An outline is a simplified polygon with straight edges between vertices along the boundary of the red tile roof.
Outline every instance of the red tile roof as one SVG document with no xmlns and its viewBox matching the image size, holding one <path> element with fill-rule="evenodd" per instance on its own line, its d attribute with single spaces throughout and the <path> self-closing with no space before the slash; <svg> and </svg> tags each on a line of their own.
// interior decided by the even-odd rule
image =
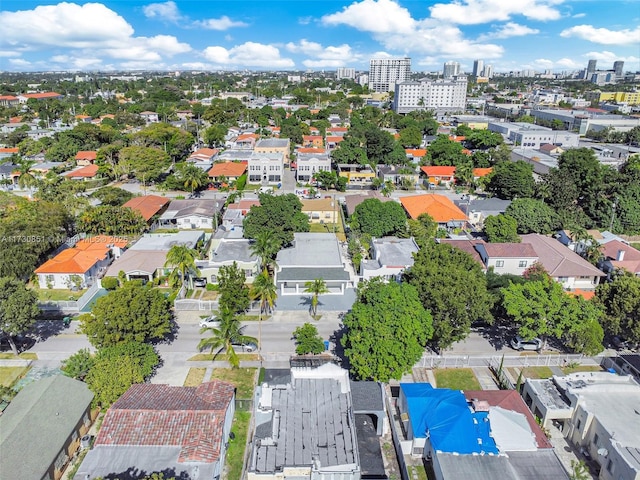
<svg viewBox="0 0 640 480">
<path fill-rule="evenodd" d="M 19 148 L 17 147 L 8 147 L 4 148 L 0 148 L 0 153 L 11 154 L 18 154 L 19 152 Z"/>
<path fill-rule="evenodd" d="M 483 177 L 490 174 L 493 170 L 493 168 L 474 168 L 473 171 L 473 176 L 476 177 Z"/>
<path fill-rule="evenodd" d="M 321 141 L 323 140 L 322 136 L 316 135 L 303 135 L 303 141 L 317 141 L 315 140 Z"/>
<path fill-rule="evenodd" d="M 252 206 L 260 206 L 260 201 L 258 200 L 241 199 L 239 202 L 233 203 L 228 205 L 227 208 L 230 209 L 238 209 L 246 211 L 249 211 Z"/>
<path fill-rule="evenodd" d="M 483 240 L 467 240 L 445 239 L 438 239 L 439 243 L 448 244 L 465 252 L 472 256 L 472 257 L 481 267 L 485 271 L 486 267 L 481 258 L 478 252 L 475 247 L 475 245 L 480 244 L 484 244 Z"/>
<path fill-rule="evenodd" d="M 219 150 L 218 149 L 206 148 L 200 148 L 191 154 L 191 157 L 198 156 L 208 157 L 212 157 L 218 154 Z"/>
<path fill-rule="evenodd" d="M 96 160 L 97 156 L 97 152 L 95 151 L 80 151 L 76 154 L 75 159 L 78 160 Z"/>
<path fill-rule="evenodd" d="M 244 163 L 232 162 L 215 163 L 208 173 L 209 177 L 213 178 L 222 176 L 229 177 L 238 177 L 244 174 L 247 168 L 247 164 Z"/>
<path fill-rule="evenodd" d="M 466 221 L 468 217 L 450 200 L 444 196 L 436 194 L 424 194 L 411 196 L 401 197 L 400 200 L 403 206 L 411 218 L 416 219 L 421 213 L 427 213 L 438 223 L 445 223 L 453 220 Z"/>
<path fill-rule="evenodd" d="M 551 449 L 553 446 L 535 420 L 533 415 L 519 394 L 514 390 L 483 390 L 481 391 L 463 391 L 467 401 L 471 401 L 475 399 L 486 402 L 493 407 L 500 407 L 504 409 L 520 413 L 525 416 L 528 424 L 535 437 L 538 448 L 543 449 Z"/>
<path fill-rule="evenodd" d="M 342 132 L 346 132 L 348 131 L 348 127 L 330 127 L 325 130 L 328 132 L 334 133 Z"/>
<path fill-rule="evenodd" d="M 424 166 L 420 168 L 426 175 L 430 177 L 435 176 L 446 176 L 453 177 L 455 173 L 456 167 L 454 166 Z"/>
<path fill-rule="evenodd" d="M 327 136 L 326 138 L 326 142 L 329 143 L 338 143 L 343 141 L 345 137 L 341 136 Z"/>
<path fill-rule="evenodd" d="M 148 196 L 135 197 L 124 204 L 123 207 L 127 207 L 139 212 L 147 222 L 156 214 L 169 204 L 170 199 L 154 195 L 146 195 Z"/>
<path fill-rule="evenodd" d="M 326 150 L 322 148 L 304 147 L 302 147 L 297 149 L 297 153 L 317 154 L 322 153 L 326 153 Z"/>
<path fill-rule="evenodd" d="M 173 446 L 182 447 L 177 462 L 195 462 L 212 463 L 218 461 L 225 441 L 222 437 L 226 412 L 234 397 L 234 385 L 217 380 L 195 387 L 177 387 L 159 384 L 133 384 L 107 412 L 95 442 L 96 446 L 102 445 L 143 446 Z"/>
<path fill-rule="evenodd" d="M 484 247 L 487 253 L 490 257 L 513 258 L 537 258 L 538 256 L 532 246 L 526 243 L 485 243 Z"/>
<path fill-rule="evenodd" d="M 16 101 L 17 99 L 17 97 L 9 95 L 1 95 L 0 97 L 0 101 L 4 100 L 9 101 Z"/>
<path fill-rule="evenodd" d="M 602 254 L 607 258 L 614 267 L 623 269 L 631 273 L 636 274 L 640 274 L 640 251 L 624 243 L 617 240 L 613 240 L 604 244 L 601 249 Z M 624 256 L 622 260 L 617 260 L 619 252 L 624 252 Z"/>
<path fill-rule="evenodd" d="M 44 92 L 40 93 L 24 94 L 22 96 L 26 98 L 43 99 L 61 97 L 62 95 L 56 92 Z"/>
<path fill-rule="evenodd" d="M 81 240 L 72 248 L 64 250 L 53 258 L 49 260 L 35 270 L 36 274 L 44 273 L 49 274 L 84 274 L 98 262 L 105 259 L 110 248 L 109 246 L 114 245 L 124 249 L 128 242 L 123 238 L 99 235 Z"/>
<path fill-rule="evenodd" d="M 427 153 L 427 149 L 405 149 L 406 154 L 411 156 L 415 158 L 420 158 L 424 157 Z"/>
<path fill-rule="evenodd" d="M 67 173 L 64 175 L 69 178 L 91 178 L 95 177 L 98 171 L 99 167 L 98 165 L 92 164 Z"/>
<path fill-rule="evenodd" d="M 236 142 L 242 141 L 253 140 L 251 139 L 255 140 L 259 138 L 260 137 L 256 134 L 252 133 L 244 133 L 246 134 L 241 134 L 237 137 Z"/>
</svg>

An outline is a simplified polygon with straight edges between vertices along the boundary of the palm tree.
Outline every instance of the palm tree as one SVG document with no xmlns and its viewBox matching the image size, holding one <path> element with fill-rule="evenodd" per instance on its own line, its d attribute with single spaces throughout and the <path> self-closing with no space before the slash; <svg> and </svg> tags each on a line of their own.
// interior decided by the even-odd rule
<svg viewBox="0 0 640 480">
<path fill-rule="evenodd" d="M 315 317 L 317 314 L 317 309 L 319 301 L 319 295 L 321 294 L 330 293 L 323 278 L 317 278 L 312 281 L 307 281 L 305 284 L 305 293 L 309 293 L 312 294 L 311 306 L 312 310 L 312 315 Z"/>
<path fill-rule="evenodd" d="M 275 260 L 275 258 L 280 248 L 280 243 L 274 235 L 272 231 L 266 230 L 257 234 L 252 245 L 250 247 L 250 252 L 259 258 L 261 267 L 268 275 L 271 275 L 277 266 Z"/>
<path fill-rule="evenodd" d="M 262 362 L 261 347 L 261 326 L 264 313 L 270 313 L 274 306 L 277 296 L 275 284 L 274 284 L 266 269 L 257 276 L 252 285 L 250 291 L 250 298 L 253 300 L 259 299 L 260 303 L 260 307 L 258 341 L 259 354 Z"/>
<path fill-rule="evenodd" d="M 207 179 L 205 173 L 200 169 L 192 165 L 188 165 L 184 168 L 183 168 L 180 176 L 182 181 L 185 188 L 189 188 L 191 191 L 192 196 L 195 190 L 195 189 L 199 189 L 206 183 Z"/>
<path fill-rule="evenodd" d="M 193 271 L 196 276 L 199 275 L 199 271 L 196 266 L 195 261 L 197 259 L 198 255 L 197 251 L 188 247 L 185 245 L 174 245 L 169 250 L 166 257 L 165 267 L 169 266 L 174 268 L 172 275 L 179 274 L 182 285 L 184 285 L 188 276 L 188 272 Z M 189 281 L 191 280 L 191 276 L 189 276 Z"/>
<path fill-rule="evenodd" d="M 18 185 L 22 188 L 29 188 L 29 197 L 31 198 L 33 195 L 33 186 L 37 183 L 37 179 L 34 172 L 31 168 L 35 165 L 35 161 L 22 159 L 18 163 L 18 170 L 20 174 L 18 178 Z"/>
<path fill-rule="evenodd" d="M 219 327 L 203 327 L 200 331 L 201 334 L 208 332 L 213 334 L 212 336 L 201 339 L 198 345 L 199 350 L 209 349 L 211 353 L 215 353 L 213 359 L 225 349 L 229 362 L 233 368 L 239 368 L 239 358 L 234 348 L 234 345 L 244 345 L 258 342 L 255 338 L 243 334 L 243 327 L 235 314 L 229 308 L 224 308 L 216 314 L 219 321 Z"/>
<path fill-rule="evenodd" d="M 383 196 L 388 197 L 390 196 L 393 191 L 394 191 L 395 187 L 392 181 L 390 180 L 386 180 L 388 181 L 385 181 L 381 189 L 381 192 Z"/>
</svg>

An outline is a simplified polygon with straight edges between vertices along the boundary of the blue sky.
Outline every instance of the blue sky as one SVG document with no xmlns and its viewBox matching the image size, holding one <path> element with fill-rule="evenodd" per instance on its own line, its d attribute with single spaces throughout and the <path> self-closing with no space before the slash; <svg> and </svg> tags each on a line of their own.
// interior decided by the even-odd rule
<svg viewBox="0 0 640 480">
<path fill-rule="evenodd" d="M 80 71 L 157 69 L 162 70 L 334 70 L 341 65 L 366 71 L 371 57 L 412 57 L 412 71 L 439 71 L 445 61 L 459 61 L 464 71 L 470 71 L 474 59 L 481 59 L 499 72 L 523 69 L 569 71 L 585 68 L 588 59 L 598 59 L 598 69 L 610 69 L 615 60 L 624 60 L 626 71 L 640 71 L 640 2 L 633 0 L 368 0 L 347 1 L 321 0 L 226 1 L 178 0 L 156 2 L 131 0 L 85 2 L 70 0 L 66 2 L 19 0 L 3 0 L 0 4 L 0 71 L 76 70 Z"/>
</svg>

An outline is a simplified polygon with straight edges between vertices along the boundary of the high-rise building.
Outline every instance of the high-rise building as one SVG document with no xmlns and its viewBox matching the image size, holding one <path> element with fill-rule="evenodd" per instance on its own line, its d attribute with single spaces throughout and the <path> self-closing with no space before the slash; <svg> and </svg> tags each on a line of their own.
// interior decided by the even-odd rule
<svg viewBox="0 0 640 480">
<path fill-rule="evenodd" d="M 587 72 L 587 73 L 589 76 L 596 71 L 597 60 L 595 59 L 591 59 L 588 61 Z"/>
<path fill-rule="evenodd" d="M 624 61 L 615 61 L 613 64 L 613 69 L 615 73 L 616 77 L 620 78 L 623 77 L 624 71 Z"/>
<path fill-rule="evenodd" d="M 481 76 L 484 66 L 484 61 L 482 60 L 475 60 L 473 64 L 473 71 L 472 73 L 474 77 L 476 77 Z"/>
<path fill-rule="evenodd" d="M 370 92 L 387 93 L 395 90 L 395 83 L 407 81 L 410 77 L 411 71 L 411 58 L 384 58 L 380 59 L 370 59 L 369 84 L 369 88 Z"/>
<path fill-rule="evenodd" d="M 460 63 L 452 61 L 451 61 L 444 63 L 443 74 L 443 78 L 447 79 L 459 75 L 460 71 Z"/>
<path fill-rule="evenodd" d="M 339 67 L 337 69 L 336 75 L 336 79 L 340 80 L 341 79 L 355 79 L 355 68 L 351 68 Z"/>
<path fill-rule="evenodd" d="M 491 65 L 485 65 L 482 72 L 482 76 L 488 78 L 492 78 L 493 76 L 493 66 Z"/>
<path fill-rule="evenodd" d="M 439 79 L 435 80 L 427 79 L 423 79 L 419 81 L 409 81 L 396 84 L 393 109 L 397 113 L 406 113 L 417 110 L 445 110 L 451 112 L 460 111 L 464 111 L 466 106 L 467 82 L 467 76 L 456 76 L 449 79 Z"/>
</svg>

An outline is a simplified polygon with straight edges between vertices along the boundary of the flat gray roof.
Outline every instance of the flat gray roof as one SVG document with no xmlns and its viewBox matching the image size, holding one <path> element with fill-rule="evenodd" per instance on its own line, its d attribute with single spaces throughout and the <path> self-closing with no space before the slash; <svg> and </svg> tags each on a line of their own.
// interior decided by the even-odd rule
<svg viewBox="0 0 640 480">
<path fill-rule="evenodd" d="M 160 220 L 166 220 L 197 215 L 212 218 L 215 213 L 221 209 L 222 205 L 224 205 L 224 198 L 221 198 L 216 201 L 212 199 L 196 199 L 172 200 L 164 213 L 161 215 Z"/>
<path fill-rule="evenodd" d="M 295 233 L 293 245 L 294 246 L 280 250 L 275 261 L 281 267 L 320 266 L 339 266 L 343 268 L 342 260 L 336 235 L 332 233 Z"/>
<path fill-rule="evenodd" d="M 251 253 L 251 241 L 244 239 L 235 239 L 233 240 L 223 240 L 215 250 L 210 260 L 211 263 L 226 262 L 232 261 L 247 262 L 257 261 L 257 257 Z"/>
<path fill-rule="evenodd" d="M 354 420 L 349 392 L 342 393 L 339 380 L 320 378 L 316 379 L 302 378 L 287 386 L 275 387 L 262 393 L 271 395 L 271 416 L 270 420 L 259 422 L 263 425 L 271 422 L 272 434 L 270 438 L 254 439 L 252 455 L 249 471 L 260 473 L 274 473 L 286 467 L 311 466 L 316 459 L 322 468 L 329 468 L 335 472 L 340 472 L 335 467 L 344 466 L 350 470 L 356 469 L 358 462 Z M 256 417 L 256 430 L 261 428 L 258 422 L 263 415 Z"/>
<path fill-rule="evenodd" d="M 412 266 L 414 262 L 413 254 L 418 252 L 419 249 L 412 237 L 402 239 L 394 237 L 385 237 L 383 238 L 377 238 L 372 240 L 372 247 L 381 266 Z"/>
<path fill-rule="evenodd" d="M 278 283 L 286 281 L 312 281 L 316 279 L 321 278 L 326 281 L 336 281 L 334 280 L 347 281 L 350 279 L 349 273 L 343 268 L 324 268 L 320 267 L 310 268 L 282 268 L 276 275 L 276 279 Z"/>
<path fill-rule="evenodd" d="M 280 148 L 289 146 L 290 140 L 287 138 L 279 139 L 281 138 L 270 138 L 266 139 L 261 139 L 256 143 L 255 148 Z"/>
<path fill-rule="evenodd" d="M 501 480 L 520 480 L 517 474 L 509 461 L 508 457 L 503 455 L 460 455 L 448 453 L 436 452 L 436 461 L 439 463 L 442 474 L 442 478 L 449 480 L 459 479 L 472 480 L 500 479 Z"/>
<path fill-rule="evenodd" d="M 539 449 L 534 451 L 509 452 L 508 455 L 512 468 L 516 471 L 518 480 L 537 480 L 541 479 L 548 480 L 570 480 L 562 464 L 552 449 Z"/>
<path fill-rule="evenodd" d="M 132 246 L 128 250 L 163 251 L 169 251 L 172 246 L 177 245 L 185 245 L 190 248 L 194 248 L 199 240 L 204 237 L 204 232 L 197 230 L 190 230 L 188 231 L 180 231 L 176 233 L 145 234 Z"/>
</svg>

